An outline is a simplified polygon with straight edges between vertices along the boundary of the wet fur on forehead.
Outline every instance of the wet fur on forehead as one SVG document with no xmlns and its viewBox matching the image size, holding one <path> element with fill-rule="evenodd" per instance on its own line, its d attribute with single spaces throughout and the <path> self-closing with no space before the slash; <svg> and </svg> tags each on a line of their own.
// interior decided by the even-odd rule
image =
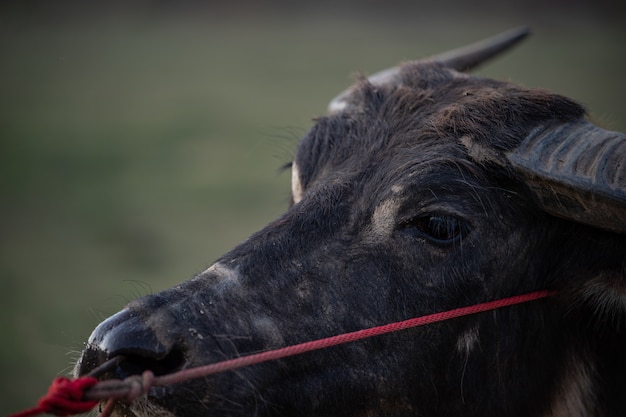
<svg viewBox="0 0 626 417">
<path fill-rule="evenodd" d="M 469 140 L 498 152 L 514 149 L 537 125 L 569 122 L 586 116 L 584 108 L 568 98 L 539 89 L 524 88 L 510 83 L 470 76 L 443 67 L 436 63 L 406 63 L 401 70 L 399 83 L 379 86 L 373 85 L 365 78 L 359 79 L 350 98 L 347 110 L 328 117 L 320 118 L 301 143 L 296 156 L 305 188 L 309 179 L 314 178 L 324 166 L 329 164 L 335 167 L 355 153 L 374 155 L 381 153 L 385 148 L 410 145 L 414 141 L 422 141 L 429 138 L 436 142 L 444 138 L 455 138 L 455 144 L 462 140 Z"/>
</svg>

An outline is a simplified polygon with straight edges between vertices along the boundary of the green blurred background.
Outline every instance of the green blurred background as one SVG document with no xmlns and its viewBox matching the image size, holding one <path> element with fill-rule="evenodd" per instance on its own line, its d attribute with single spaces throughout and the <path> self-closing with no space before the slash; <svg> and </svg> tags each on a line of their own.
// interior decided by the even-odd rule
<svg viewBox="0 0 626 417">
<path fill-rule="evenodd" d="M 68 373 L 92 327 L 133 298 L 173 286 L 207 267 L 214 259 L 285 210 L 289 196 L 289 174 L 280 171 L 315 116 L 324 114 L 328 101 L 351 82 L 356 72 L 371 73 L 404 60 L 430 55 L 523 24 L 531 25 L 535 34 L 517 49 L 481 70 L 480 74 L 556 91 L 587 104 L 594 119 L 612 129 L 626 131 L 625 41 L 624 14 L 612 1 L 528 2 L 523 5 L 505 2 L 383 1 L 302 3 L 267 1 L 173 3 L 143 1 L 98 3 L 16 2 L 0 5 L 0 309 L 0 415 L 33 405 L 55 375 Z"/>
</svg>

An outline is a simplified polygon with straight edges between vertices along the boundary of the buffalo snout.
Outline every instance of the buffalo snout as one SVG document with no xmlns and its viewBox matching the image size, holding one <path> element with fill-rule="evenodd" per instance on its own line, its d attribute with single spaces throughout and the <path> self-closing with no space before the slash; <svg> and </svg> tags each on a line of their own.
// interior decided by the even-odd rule
<svg viewBox="0 0 626 417">
<path fill-rule="evenodd" d="M 147 323 L 142 314 L 131 308 L 126 308 L 101 323 L 92 333 L 76 369 L 76 375 L 86 375 L 109 359 L 120 357 L 117 367 L 112 372 L 112 377 L 123 379 L 131 375 L 141 374 L 144 370 L 150 370 L 157 375 L 167 374 L 181 369 L 184 365 L 186 356 L 178 335 L 165 333 L 159 329 L 154 329 Z"/>
</svg>

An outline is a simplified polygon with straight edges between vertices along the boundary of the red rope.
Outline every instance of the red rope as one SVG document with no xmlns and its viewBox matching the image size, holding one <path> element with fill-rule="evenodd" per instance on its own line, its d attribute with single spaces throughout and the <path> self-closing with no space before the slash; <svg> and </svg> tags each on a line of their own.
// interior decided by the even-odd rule
<svg viewBox="0 0 626 417">
<path fill-rule="evenodd" d="M 96 406 L 100 400 L 109 400 L 101 416 L 108 416 L 116 400 L 131 402 L 139 396 L 147 393 L 151 387 L 169 385 L 222 372 L 308 352 L 402 330 L 496 309 L 555 295 L 555 291 L 544 290 L 526 294 L 473 305 L 384 325 L 325 338 L 241 357 L 203 366 L 182 370 L 178 372 L 157 377 L 150 371 L 121 380 L 107 380 L 99 382 L 94 377 L 83 377 L 72 380 L 65 378 L 55 379 L 47 394 L 38 403 L 37 407 L 14 414 L 7 417 L 29 417 L 44 413 L 65 416 L 86 412 Z"/>
<path fill-rule="evenodd" d="M 181 371 L 161 376 L 156 378 L 153 385 L 157 386 L 174 384 L 187 379 L 192 379 L 256 364 L 300 354 L 337 345 L 356 341 L 380 335 L 443 321 L 459 317 L 478 313 L 542 298 L 553 295 L 553 291 L 540 291 L 531 293 L 455 309 L 362 330 L 351 332 L 273 350 L 263 352 Z M 184 373 L 185 379 L 181 379 L 180 374 Z"/>
</svg>

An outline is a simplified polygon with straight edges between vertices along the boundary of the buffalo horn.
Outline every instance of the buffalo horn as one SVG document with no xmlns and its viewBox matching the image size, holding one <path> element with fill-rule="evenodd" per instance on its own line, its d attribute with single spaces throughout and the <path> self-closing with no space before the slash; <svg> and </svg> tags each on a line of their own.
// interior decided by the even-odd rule
<svg viewBox="0 0 626 417">
<path fill-rule="evenodd" d="M 526 37 L 530 32 L 528 28 L 524 27 L 520 27 L 504 32 L 500 34 L 464 47 L 430 57 L 422 60 L 412 61 L 413 64 L 427 63 L 432 62 L 439 63 L 444 66 L 459 71 L 466 71 L 474 68 L 508 49 Z M 368 77 L 368 81 L 374 85 L 395 84 L 401 81 L 399 77 L 401 66 L 397 66 L 379 72 Z M 328 106 L 328 110 L 331 114 L 339 112 L 345 109 L 349 101 L 353 88 L 349 88 L 341 93 L 332 100 Z"/>
<path fill-rule="evenodd" d="M 507 154 L 508 160 L 528 185 L 541 208 L 550 214 L 613 232 L 626 234 L 626 134 L 604 130 L 585 120 L 581 120 L 576 122 L 537 128 L 515 149 Z"/>
</svg>

